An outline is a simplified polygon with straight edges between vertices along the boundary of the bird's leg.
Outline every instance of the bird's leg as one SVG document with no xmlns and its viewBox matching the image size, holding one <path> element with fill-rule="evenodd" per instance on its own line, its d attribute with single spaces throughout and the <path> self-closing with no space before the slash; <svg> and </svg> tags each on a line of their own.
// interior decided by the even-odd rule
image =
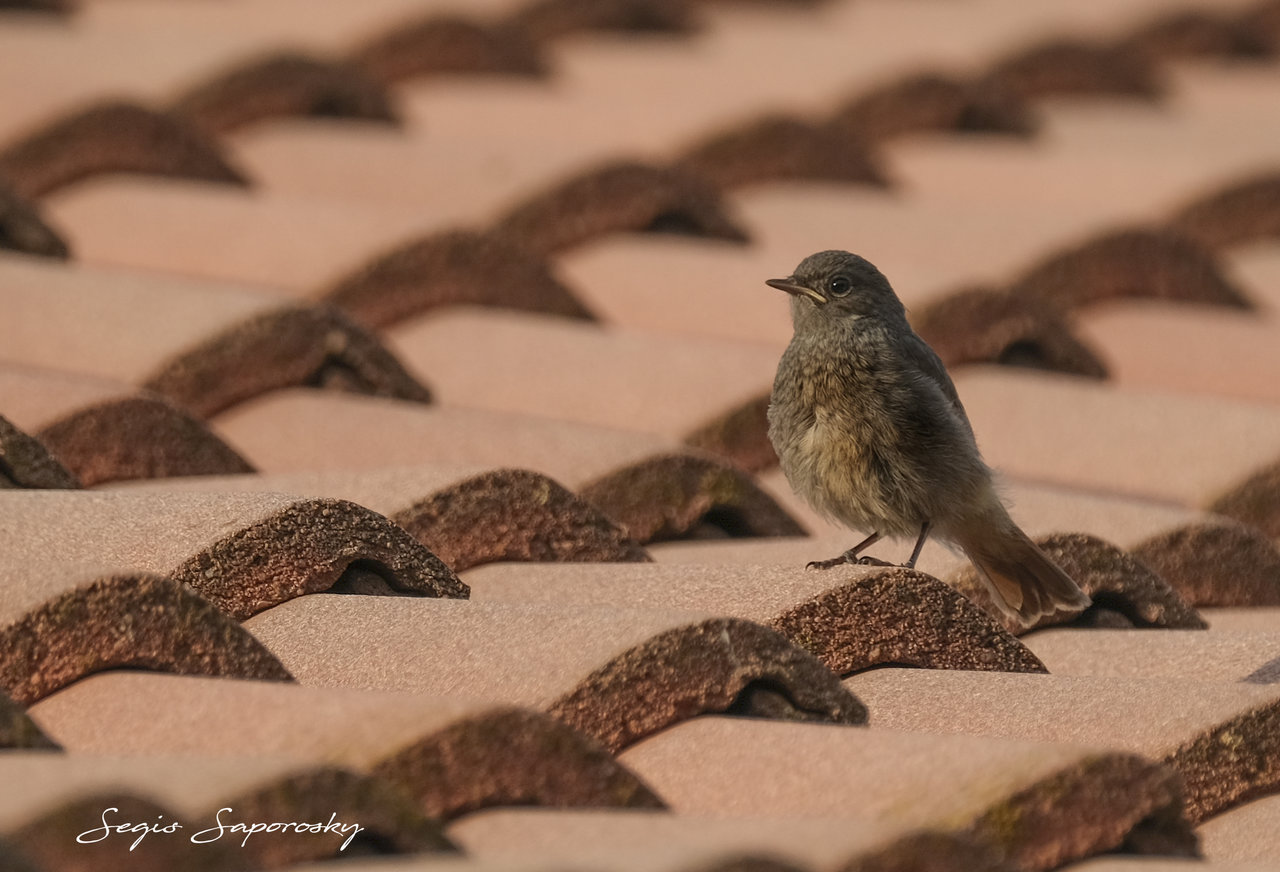
<svg viewBox="0 0 1280 872">
<path fill-rule="evenodd" d="M 917 560 L 928 537 L 931 526 L 931 522 L 927 520 L 922 523 L 919 536 L 909 559 L 903 566 L 906 568 L 914 568 Z"/>
<path fill-rule="evenodd" d="M 870 557 L 857 557 L 860 552 L 876 542 L 881 538 L 881 533 L 874 532 L 864 540 L 836 557 L 825 560 L 808 562 L 806 569 L 827 569 L 844 564 L 881 565 L 891 565 Z"/>
</svg>

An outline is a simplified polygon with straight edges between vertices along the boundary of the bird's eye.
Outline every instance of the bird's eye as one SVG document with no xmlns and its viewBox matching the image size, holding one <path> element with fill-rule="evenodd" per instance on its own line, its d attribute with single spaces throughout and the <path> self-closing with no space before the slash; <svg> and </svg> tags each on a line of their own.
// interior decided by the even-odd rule
<svg viewBox="0 0 1280 872">
<path fill-rule="evenodd" d="M 839 275 L 830 279 L 828 286 L 829 293 L 833 296 L 845 296 L 851 291 L 852 283 L 848 277 L 843 275 Z"/>
</svg>

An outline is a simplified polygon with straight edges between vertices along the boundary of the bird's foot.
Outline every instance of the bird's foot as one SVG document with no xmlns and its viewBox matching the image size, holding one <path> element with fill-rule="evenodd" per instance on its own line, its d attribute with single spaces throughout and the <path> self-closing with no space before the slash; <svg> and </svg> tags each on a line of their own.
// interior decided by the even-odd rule
<svg viewBox="0 0 1280 872">
<path fill-rule="evenodd" d="M 848 553 L 845 553 L 833 558 L 806 563 L 806 569 L 826 570 L 841 565 L 854 565 L 890 567 L 897 565 L 869 556 L 857 557 Z"/>
<path fill-rule="evenodd" d="M 870 556 L 862 556 L 856 560 L 857 565 L 887 567 L 898 567 L 899 565 Z"/>
</svg>

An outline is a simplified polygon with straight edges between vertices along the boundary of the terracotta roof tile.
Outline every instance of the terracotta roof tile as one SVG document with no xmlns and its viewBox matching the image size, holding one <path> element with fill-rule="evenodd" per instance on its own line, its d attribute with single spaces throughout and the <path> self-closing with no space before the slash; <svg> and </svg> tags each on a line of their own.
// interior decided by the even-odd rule
<svg viewBox="0 0 1280 872">
<path fill-rule="evenodd" d="M 1234 632 L 1274 632 L 1280 625 L 1280 610 L 1275 607 L 1239 607 L 1235 608 L 1206 608 L 1203 613 L 1214 631 L 1220 630 Z"/>
<path fill-rule="evenodd" d="M 182 118 L 126 102 L 103 102 L 76 112 L 9 144 L 0 151 L 0 173 L 22 197 L 34 198 L 93 175 L 108 173 L 141 173 L 239 185 L 248 184 L 247 179 L 225 158 L 219 146 Z"/>
<path fill-rule="evenodd" d="M 1165 90 L 1157 69 L 1151 61 L 1125 47 L 1077 39 L 1053 39 L 1043 43 L 1020 49 L 1008 57 L 995 62 L 986 73 L 986 78 L 996 87 L 1027 100 L 1066 95 L 1122 96 L 1148 100 L 1161 96 Z"/>
<path fill-rule="evenodd" d="M 1218 249 L 1262 239 L 1276 239 L 1280 234 L 1280 172 L 1254 174 L 1227 186 L 1207 193 L 1181 207 L 1172 217 L 1170 223 L 1175 230 L 1212 249 Z"/>
<path fill-rule="evenodd" d="M 342 575 L 352 563 L 372 569 L 383 580 L 383 588 L 430 596 L 466 596 L 466 588 L 442 562 L 388 519 L 351 503 L 335 500 L 294 498 L 276 494 L 175 494 L 54 491 L 6 491 L 0 504 L 8 521 L 2 527 L 5 563 L 16 566 L 47 564 L 56 555 L 57 562 L 103 564 L 166 575 L 181 584 L 187 584 L 227 614 L 240 619 L 301 594 L 340 588 Z"/>
<path fill-rule="evenodd" d="M 0 365 L 0 406 L 35 435 L 49 452 L 85 487 L 105 482 L 176 475 L 232 474 L 253 471 L 251 466 L 202 422 L 160 396 L 112 382 L 48 371 Z"/>
<path fill-rule="evenodd" d="M 722 460 L 696 453 L 660 455 L 636 462 L 581 485 L 580 495 L 623 527 L 634 538 L 643 543 L 697 535 L 708 525 L 732 537 L 803 535 L 804 529 L 743 471 Z"/>
<path fill-rule="evenodd" d="M 545 260 L 529 253 L 500 234 L 456 230 L 437 233 L 403 245 L 372 260 L 339 280 L 322 296 L 364 324 L 381 328 L 439 306 L 454 304 L 484 305 L 541 312 L 591 320 L 593 316 L 575 297 L 571 289 L 561 282 Z"/>
<path fill-rule="evenodd" d="M 1261 59 L 1274 53 L 1274 47 L 1263 32 L 1245 17 L 1233 12 L 1204 9 L 1189 9 L 1166 13 L 1131 33 L 1122 42 L 1123 46 L 1160 61 L 1209 57 L 1239 59 L 1244 58 Z"/>
<path fill-rule="evenodd" d="M 350 61 L 382 82 L 396 82 L 415 77 L 449 74 L 495 74 L 526 77 L 541 77 L 548 74 L 547 62 L 529 33 L 516 26 L 504 23 L 487 23 L 467 16 L 433 13 L 417 21 L 403 23 L 355 48 L 350 55 Z"/>
<path fill-rule="evenodd" d="M 165 365 L 144 382 L 144 387 L 170 398 L 206 417 L 246 399 L 282 387 L 311 385 L 424 402 L 430 401 L 430 394 L 373 335 L 330 306 L 289 306 L 234 325 Z"/>
<path fill-rule="evenodd" d="M 668 232 L 736 242 L 747 242 L 748 234 L 729 213 L 716 188 L 705 177 L 677 167 L 657 167 L 634 162 L 615 162 L 589 169 L 522 201 L 497 220 L 496 228 L 535 253 L 555 253 L 614 232 Z"/>
<path fill-rule="evenodd" d="M 1256 528 L 1229 521 L 1210 519 L 1167 530 L 1136 545 L 1131 553 L 1151 567 L 1188 602 L 1196 607 L 1265 606 L 1280 606 L 1280 550 L 1274 540 Z"/>
<path fill-rule="evenodd" d="M 943 72 L 914 73 L 869 89 L 853 97 L 835 113 L 831 122 L 833 130 L 858 134 L 874 142 L 922 132 L 973 132 L 1007 134 L 1025 137 L 1035 133 L 1038 122 L 1031 105 L 1013 93 L 1002 89 L 993 80 L 971 81 Z"/>
<path fill-rule="evenodd" d="M 947 366 L 979 362 L 996 363 L 1042 369 L 1095 378 L 1106 378 L 1109 365 L 1087 342 L 1078 337 L 1075 329 L 1056 306 L 1036 295 L 1018 291 L 987 288 L 971 288 L 956 292 L 918 310 L 912 318 L 914 328 L 937 352 Z"/>
<path fill-rule="evenodd" d="M 23 852 L 40 862 L 43 869 L 85 868 L 126 868 L 157 872 L 177 868 L 228 870 L 279 868 L 293 863 L 343 857 L 342 844 L 353 835 L 349 826 L 353 821 L 366 829 L 351 840 L 397 852 L 433 851 L 449 848 L 437 822 L 417 811 L 403 793 L 382 779 L 331 767 L 306 766 L 286 757 L 157 757 L 150 759 L 113 757 L 13 754 L 0 759 L 0 768 L 7 783 L 21 786 L 0 808 L 0 827 Z M 189 837 L 222 823 L 319 820 L 349 825 L 346 833 L 256 833 L 239 846 L 233 837 L 195 844 Z M 103 826 L 104 809 L 115 808 L 106 818 L 118 821 L 153 821 L 160 827 L 177 821 L 183 834 L 151 834 L 130 850 L 136 836 L 131 833 L 109 841 L 77 843 L 77 836 Z"/>
<path fill-rule="evenodd" d="M 1212 511 L 1257 528 L 1273 538 L 1280 537 L 1280 461 L 1262 467 L 1227 489 L 1208 506 Z"/>
<path fill-rule="evenodd" d="M 1117 297 L 1145 297 L 1192 301 L 1243 309 L 1251 308 L 1249 300 L 1225 275 L 1210 253 L 1170 231 L 1132 229 L 1107 233 L 1047 257 L 1025 272 L 1013 285 L 1014 292 L 1036 296 L 1066 308 L 1073 308 Z"/>
<path fill-rule="evenodd" d="M 1280 715 L 1280 688 L 1268 684 L 1195 682 L 1184 678 L 1110 678 L 1106 681 L 1064 676 L 917 670 L 879 670 L 848 678 L 846 683 L 868 701 L 878 725 L 890 728 L 1062 742 L 1125 750 L 1160 758 L 1182 775 L 1189 819 L 1198 823 L 1245 799 L 1276 792 L 1280 770 L 1275 721 Z M 660 792 L 666 786 L 652 778 Z M 665 792 L 675 808 L 680 804 Z M 636 765 L 643 777 L 646 768 Z"/>
<path fill-rule="evenodd" d="M 25 711 L 4 693 L 0 691 L 0 747 L 7 750 L 22 749 L 35 749 L 60 750 L 60 746 L 42 732 L 40 728 L 30 718 Z"/>
<path fill-rule="evenodd" d="M 189 118 L 208 131 L 219 135 L 265 119 L 282 116 L 323 116 L 395 123 L 397 117 L 390 94 L 381 84 L 370 79 L 352 66 L 297 52 L 281 52 L 252 59 L 191 87 L 175 98 L 170 110 Z"/>
<path fill-rule="evenodd" d="M 886 664 L 907 664 L 922 668 L 993 669 L 1016 671 L 1042 671 L 1040 662 L 988 616 L 939 580 L 913 570 L 852 567 L 828 573 L 809 573 L 798 567 L 695 565 L 651 565 L 631 567 L 625 573 L 614 567 L 592 566 L 559 567 L 498 565 L 467 574 L 474 601 L 569 603 L 581 605 L 687 609 L 747 619 L 771 626 L 841 675 Z"/>
<path fill-rule="evenodd" d="M 1083 625 L 1158 627 L 1202 629 L 1207 625 L 1191 606 L 1163 579 L 1154 573 L 1138 559 L 1110 543 L 1086 534 L 1058 534 L 1037 540 L 1037 544 L 1092 598 L 1093 604 L 1079 616 L 1062 615 L 1042 619 L 1030 630 L 1058 623 L 1071 622 Z M 967 564 L 948 580 L 969 598 L 985 608 L 1013 633 L 1023 632 L 1023 628 L 1015 622 L 1000 617 L 995 606 L 988 606 L 990 595 L 971 564 Z"/>
<path fill-rule="evenodd" d="M 70 255 L 70 249 L 59 233 L 46 222 L 35 205 L 15 193 L 4 183 L 0 181 L 0 249 L 17 251 L 22 253 L 64 259 Z"/>
<path fill-rule="evenodd" d="M 861 871 L 920 868 L 938 872 L 1006 869 L 990 853 L 963 836 L 927 830 L 903 833 L 903 828 L 887 823 L 850 820 L 761 819 L 725 820 L 652 812 L 520 810 L 492 810 L 457 821 L 448 833 L 474 860 L 535 862 L 545 866 L 554 863 L 605 869 L 761 869 L 845 869 Z"/>
<path fill-rule="evenodd" d="M 1280 851 L 1280 796 L 1270 796 L 1241 805 L 1208 821 L 1198 829 L 1205 857 L 1213 862 L 1259 861 L 1263 869 Z"/>
<path fill-rule="evenodd" d="M 700 22 L 695 3 L 689 0 L 579 0 L 530 0 L 515 10 L 509 20 L 535 41 L 542 42 L 585 31 L 614 31 L 626 34 L 643 33 L 686 34 L 698 30 Z"/>
<path fill-rule="evenodd" d="M 887 186 L 888 181 L 873 150 L 851 131 L 835 129 L 786 115 L 770 114 L 711 134 L 690 146 L 677 161 L 678 165 L 724 189 L 768 181 L 799 179 L 832 181 Z"/>
<path fill-rule="evenodd" d="M 1280 419 L 1271 405 L 1200 396 L 1193 397 L 1118 387 L 1099 388 L 1094 384 L 1050 375 L 972 367 L 956 374 L 956 383 L 987 461 L 1011 476 L 1172 502 L 1187 506 L 1206 505 L 1210 498 L 1280 453 Z"/>
<path fill-rule="evenodd" d="M 80 486 L 79 480 L 50 453 L 47 447 L 38 440 L 19 429 L 6 419 L 0 416 L 0 488 L 76 488 Z"/>
<path fill-rule="evenodd" d="M 669 446 L 666 441 L 654 436 L 548 418 L 397 401 L 381 398 L 300 390 L 275 392 L 224 412 L 216 420 L 217 429 L 262 470 L 276 472 L 373 469 L 424 464 L 514 465 L 536 471 L 573 486 L 579 477 L 598 476 L 643 459 Z"/>
<path fill-rule="evenodd" d="M 306 684 L 351 686 L 425 693 L 463 693 L 471 697 L 542 708 L 614 750 L 696 714 L 730 710 L 845 723 L 860 722 L 866 714 L 856 699 L 842 692 L 833 673 L 773 630 L 740 619 L 714 618 L 690 612 L 651 610 L 405 600 L 388 609 L 386 597 L 304 597 L 258 615 L 246 625 Z"/>
<path fill-rule="evenodd" d="M 345 499 L 380 512 L 415 537 L 455 571 L 494 561 L 603 561 L 624 562 L 649 561 L 646 552 L 600 512 L 549 477 L 523 469 L 433 466 L 415 466 L 354 473 L 307 473 L 174 479 L 150 483 L 147 489 L 231 492 L 275 492 Z"/>
<path fill-rule="evenodd" d="M 710 417 L 715 404 L 727 409 L 768 389 L 776 371 L 778 350 L 752 343 L 706 341 L 525 313 L 490 309 L 456 309 L 398 325 L 385 333 L 390 347 L 409 366 L 429 380 L 441 403 L 513 412 L 668 436 L 674 441 Z M 492 378 L 496 372 L 522 373 L 522 378 Z"/>
<path fill-rule="evenodd" d="M 1280 683 L 1280 633 L 1215 630 L 1209 633 L 1178 630 L 1159 632 L 1140 632 L 1101 629 L 1088 633 L 1086 640 L 1068 628 L 1040 632 L 1026 638 L 1025 644 L 1041 657 L 1052 674 L 1104 678 L 1174 678 L 1188 681 L 1243 682 L 1254 684 Z"/>
<path fill-rule="evenodd" d="M 769 403 L 769 395 L 762 394 L 710 419 L 687 434 L 684 441 L 689 447 L 722 457 L 749 472 L 757 472 L 776 466 L 779 460 L 767 434 L 767 411 Z"/>
<path fill-rule="evenodd" d="M 622 761 L 654 785 L 678 814 L 716 817 L 770 816 L 869 819 L 907 826 L 943 826 L 972 836 L 1020 869 L 1044 870 L 1118 847 L 1131 836 L 1159 840 L 1166 854 L 1190 856 L 1195 842 L 1180 814 L 1181 798 L 1175 774 L 1138 756 L 1011 739 L 914 734 L 905 732 L 702 717 L 666 731 L 621 754 Z M 938 674 L 928 670 L 874 670 L 862 678 L 903 673 Z"/>
<path fill-rule="evenodd" d="M 58 567 L 52 558 L 22 561 L 7 546 L 0 649 L 4 654 L 0 680 L 10 697 L 28 704 L 93 672 L 120 667 L 135 667 L 189 674 L 224 675 L 277 680 L 290 678 L 284 667 L 245 630 L 177 581 L 145 572 L 92 569 L 70 563 Z"/>
<path fill-rule="evenodd" d="M 80 683 L 41 703 L 35 716 L 77 753 L 233 756 L 250 749 L 268 759 L 278 754 L 313 765 L 338 766 L 375 775 L 404 789 L 422 813 L 446 820 L 488 806 L 514 805 L 662 807 L 657 797 L 598 744 L 547 715 L 515 708 L 410 694 L 264 684 L 260 682 L 187 679 L 131 673 L 111 673 Z"/>
</svg>

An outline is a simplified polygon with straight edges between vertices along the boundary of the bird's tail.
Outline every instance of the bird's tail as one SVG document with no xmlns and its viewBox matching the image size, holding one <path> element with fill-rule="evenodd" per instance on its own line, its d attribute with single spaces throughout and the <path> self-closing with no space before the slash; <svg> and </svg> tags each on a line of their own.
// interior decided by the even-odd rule
<svg viewBox="0 0 1280 872">
<path fill-rule="evenodd" d="M 1060 612 L 1081 612 L 1092 602 L 1086 593 L 1001 511 L 999 520 L 973 528 L 967 536 L 961 530 L 955 540 L 972 562 L 991 593 L 995 605 L 1025 628 L 1032 626 L 1041 618 Z"/>
</svg>

